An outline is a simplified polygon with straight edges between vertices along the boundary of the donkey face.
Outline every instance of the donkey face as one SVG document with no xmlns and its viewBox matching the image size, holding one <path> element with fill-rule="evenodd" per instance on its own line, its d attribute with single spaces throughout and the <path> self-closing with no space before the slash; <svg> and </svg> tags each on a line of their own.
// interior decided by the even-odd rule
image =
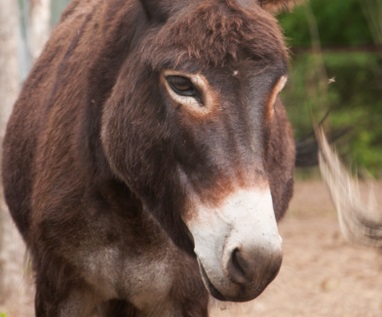
<svg viewBox="0 0 382 317">
<path fill-rule="evenodd" d="M 286 82 L 287 56 L 279 29 L 273 17 L 256 4 L 249 1 L 179 1 L 175 5 L 145 1 L 142 13 L 147 16 L 147 28 L 140 35 L 139 44 L 126 60 L 112 95 L 106 105 L 103 116 L 102 140 L 111 168 L 139 197 L 144 208 L 152 213 L 177 245 L 196 254 L 203 280 L 208 290 L 219 300 L 242 301 L 249 300 L 259 295 L 277 274 L 282 260 L 281 240 L 278 231 L 274 208 L 280 196 L 274 184 L 280 169 L 291 179 L 294 161 L 294 151 L 285 115 L 277 96 Z M 271 145 L 287 149 L 283 155 L 277 155 Z M 281 187 L 286 186 L 282 177 L 275 182 Z"/>
</svg>

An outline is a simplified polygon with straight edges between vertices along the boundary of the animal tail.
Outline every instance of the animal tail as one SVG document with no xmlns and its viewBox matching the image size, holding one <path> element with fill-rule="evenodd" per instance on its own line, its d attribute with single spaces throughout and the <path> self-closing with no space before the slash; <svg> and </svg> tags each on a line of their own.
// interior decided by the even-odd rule
<svg viewBox="0 0 382 317">
<path fill-rule="evenodd" d="M 347 240 L 354 243 L 371 247 L 382 248 L 382 210 L 379 210 L 379 218 L 377 221 L 374 216 L 378 210 L 375 198 L 375 193 L 370 190 L 371 198 L 368 202 L 364 202 L 361 197 L 357 178 L 352 176 L 345 168 L 342 164 L 336 152 L 331 147 L 328 142 L 322 127 L 320 126 L 315 126 L 315 132 L 318 145 L 318 157 L 321 174 L 330 192 L 332 199 L 337 211 L 340 227 L 343 234 Z"/>
<path fill-rule="evenodd" d="M 315 131 L 313 131 L 303 139 L 296 142 L 296 153 L 295 166 L 301 168 L 317 166 L 319 165 L 318 155 L 319 151 L 319 144 L 317 139 L 315 136 Z M 339 139 L 350 131 L 350 128 L 345 128 L 332 132 L 329 137 L 330 143 L 331 143 Z"/>
<path fill-rule="evenodd" d="M 313 167 L 318 165 L 318 159 L 319 145 L 316 137 L 316 133 L 313 128 L 312 131 L 302 139 L 295 142 L 296 146 L 296 151 L 295 166 L 299 168 Z M 329 137 L 330 143 L 335 141 L 340 138 L 351 130 L 351 128 L 345 128 L 332 132 Z M 329 109 L 325 114 L 318 124 L 319 126 L 323 125 L 326 120 L 329 116 L 332 110 L 333 109 Z"/>
</svg>

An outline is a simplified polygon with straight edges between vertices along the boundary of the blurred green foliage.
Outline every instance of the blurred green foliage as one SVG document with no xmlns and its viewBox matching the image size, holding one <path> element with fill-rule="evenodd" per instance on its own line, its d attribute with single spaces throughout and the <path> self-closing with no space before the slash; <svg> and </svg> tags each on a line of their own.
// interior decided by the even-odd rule
<svg viewBox="0 0 382 317">
<path fill-rule="evenodd" d="M 372 16 L 366 14 L 361 1 L 379 3 L 379 7 L 375 7 L 375 20 L 382 28 L 382 21 L 377 18 L 382 15 L 382 0 L 352 0 L 342 1 L 320 0 L 311 0 L 308 4 L 298 7 L 291 13 L 285 13 L 280 16 L 280 22 L 284 30 L 292 52 L 289 82 L 283 94 L 283 99 L 287 107 L 289 115 L 294 127 L 297 139 L 302 138 L 312 131 L 312 120 L 319 121 L 329 109 L 330 115 L 326 123 L 326 130 L 332 131 L 350 128 L 349 132 L 337 142 L 337 147 L 346 162 L 358 170 L 366 169 L 376 176 L 382 177 L 382 52 L 377 49 L 378 35 L 369 27 Z"/>
<path fill-rule="evenodd" d="M 367 0 L 348 0 L 344 1 L 322 0 L 310 0 L 307 5 L 297 6 L 292 13 L 288 12 L 284 13 L 279 16 L 279 20 L 284 29 L 289 40 L 289 44 L 293 46 L 310 46 L 312 40 L 309 31 L 309 23 L 306 18 L 306 14 L 307 6 L 310 6 L 314 14 L 320 34 L 320 39 L 322 46 L 344 46 L 351 47 L 373 43 L 373 38 L 368 25 L 367 19 L 363 12 L 361 1 L 369 1 Z"/>
</svg>

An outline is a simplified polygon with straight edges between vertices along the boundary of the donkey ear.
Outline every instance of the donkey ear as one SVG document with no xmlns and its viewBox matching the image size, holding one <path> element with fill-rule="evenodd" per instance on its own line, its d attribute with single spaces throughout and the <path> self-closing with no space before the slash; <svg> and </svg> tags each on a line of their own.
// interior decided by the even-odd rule
<svg viewBox="0 0 382 317">
<path fill-rule="evenodd" d="M 153 22 L 162 23 L 166 21 L 170 15 L 173 6 L 172 3 L 174 1 L 169 1 L 147 0 L 140 0 L 140 2 L 149 21 Z"/>
<path fill-rule="evenodd" d="M 281 10 L 289 10 L 295 5 L 298 3 L 304 1 L 302 0 L 258 0 L 259 5 L 265 9 L 272 12 L 277 12 Z"/>
</svg>

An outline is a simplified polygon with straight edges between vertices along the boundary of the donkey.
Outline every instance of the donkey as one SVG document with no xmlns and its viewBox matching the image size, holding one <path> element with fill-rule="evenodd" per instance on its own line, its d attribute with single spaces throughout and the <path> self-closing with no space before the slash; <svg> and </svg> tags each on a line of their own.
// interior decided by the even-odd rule
<svg viewBox="0 0 382 317">
<path fill-rule="evenodd" d="M 288 0 L 192 0 L 74 0 L 68 7 L 25 83 L 7 127 L 3 150 L 2 170 L 6 201 L 12 216 L 32 256 L 36 284 L 35 311 L 37 317 L 137 316 L 208 316 L 209 294 L 219 300 L 238 302 L 251 300 L 258 296 L 277 275 L 282 261 L 282 240 L 278 232 L 277 222 L 284 214 L 292 195 L 295 145 L 285 110 L 278 96 L 286 81 L 288 56 L 281 31 L 271 12 L 278 7 L 290 4 Z"/>
</svg>

